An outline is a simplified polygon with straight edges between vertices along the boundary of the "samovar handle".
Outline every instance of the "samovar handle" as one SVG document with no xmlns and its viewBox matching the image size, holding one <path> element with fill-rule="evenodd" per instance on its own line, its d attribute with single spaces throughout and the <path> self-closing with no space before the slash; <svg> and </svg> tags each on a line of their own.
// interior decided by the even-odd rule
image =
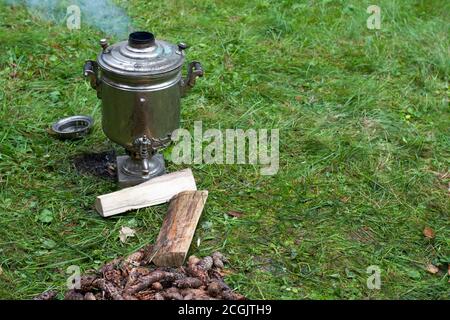
<svg viewBox="0 0 450 320">
<path fill-rule="evenodd" d="M 197 76 L 198 77 L 203 77 L 204 73 L 203 68 L 200 62 L 196 61 L 193 61 L 189 63 L 187 76 L 181 80 L 181 95 L 182 97 L 186 95 L 195 85 Z M 187 45 L 183 43 L 178 43 L 178 47 L 181 52 L 189 47 Z"/>
<path fill-rule="evenodd" d="M 85 63 L 83 70 L 84 77 L 89 79 L 91 87 L 97 91 L 97 96 L 100 100 L 101 97 L 100 94 L 100 90 L 101 86 L 100 85 L 100 81 L 98 77 L 98 65 L 96 61 L 91 60 L 87 60 Z"/>
</svg>

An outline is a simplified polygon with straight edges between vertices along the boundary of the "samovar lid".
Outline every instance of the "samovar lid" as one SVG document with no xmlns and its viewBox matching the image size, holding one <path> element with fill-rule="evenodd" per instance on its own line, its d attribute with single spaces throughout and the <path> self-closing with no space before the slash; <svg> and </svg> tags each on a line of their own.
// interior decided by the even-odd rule
<svg viewBox="0 0 450 320">
<path fill-rule="evenodd" d="M 109 46 L 104 38 L 100 42 L 104 50 L 98 55 L 98 62 L 101 69 L 114 73 L 132 77 L 151 76 L 157 76 L 173 70 L 180 67 L 184 61 L 184 44 L 177 45 L 161 40 L 157 40 L 152 33 L 143 31 L 130 33 L 128 41 L 123 41 Z"/>
</svg>

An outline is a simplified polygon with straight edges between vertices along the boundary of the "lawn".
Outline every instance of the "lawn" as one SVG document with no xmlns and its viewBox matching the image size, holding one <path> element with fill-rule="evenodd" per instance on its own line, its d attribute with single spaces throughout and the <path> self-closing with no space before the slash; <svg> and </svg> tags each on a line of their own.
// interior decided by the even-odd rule
<svg viewBox="0 0 450 320">
<path fill-rule="evenodd" d="M 446 0 L 308 1 L 211 1 L 156 1 L 133 0 L 115 2 L 127 12 L 136 28 L 154 32 L 157 37 L 173 42 L 184 41 L 191 45 L 186 55 L 203 63 L 205 76 L 182 102 L 182 128 L 193 130 L 194 121 L 203 121 L 203 128 L 280 129 L 280 166 L 277 175 L 261 176 L 257 165 L 191 165 L 199 188 L 209 190 L 209 197 L 189 253 L 202 257 L 220 249 L 229 259 L 227 282 L 240 293 L 255 299 L 448 299 L 450 295 L 447 270 L 450 259 L 450 115 L 448 101 L 450 3 Z M 81 74 L 85 59 L 93 59 L 99 51 L 98 40 L 107 34 L 83 23 L 80 30 L 68 30 L 64 21 L 50 21 L 35 15 L 22 6 L 12 6 L 0 3 L 0 299 L 26 299 L 48 289 L 65 290 L 68 266 L 77 265 L 85 272 L 155 241 L 168 205 L 163 205 L 104 219 L 93 208 L 95 196 L 116 190 L 115 182 L 75 171 L 74 160 L 79 154 L 122 149 L 109 141 L 102 132 L 100 103 Z M 92 134 L 80 141 L 59 141 L 46 131 L 56 119 L 75 114 L 92 115 L 96 122 Z M 368 30 L 366 7 L 376 3 L 381 9 L 381 30 Z M 366 284 L 369 266 L 378 266 L 381 271 L 381 288 L 372 291 Z M 134 228 L 138 235 L 125 244 L 119 241 L 118 234 L 122 225 Z M 436 235 L 432 240 L 423 236 L 424 227 L 430 227 Z M 425 269 L 430 262 L 441 270 L 433 275 Z M 230 210 L 244 213 L 238 219 L 226 214 Z M 169 172 L 186 167 L 169 163 Z"/>
</svg>

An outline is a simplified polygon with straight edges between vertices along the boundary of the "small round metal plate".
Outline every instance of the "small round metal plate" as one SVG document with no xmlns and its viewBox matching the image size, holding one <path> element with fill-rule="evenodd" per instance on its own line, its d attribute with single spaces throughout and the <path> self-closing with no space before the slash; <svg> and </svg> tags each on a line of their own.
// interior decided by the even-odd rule
<svg viewBox="0 0 450 320">
<path fill-rule="evenodd" d="M 88 134 L 92 127 L 93 121 L 92 117 L 88 116 L 76 115 L 78 116 L 73 116 L 61 119 L 52 125 L 52 129 L 55 134 L 59 137 L 65 139 L 76 139 L 81 138 L 87 134 Z"/>
</svg>

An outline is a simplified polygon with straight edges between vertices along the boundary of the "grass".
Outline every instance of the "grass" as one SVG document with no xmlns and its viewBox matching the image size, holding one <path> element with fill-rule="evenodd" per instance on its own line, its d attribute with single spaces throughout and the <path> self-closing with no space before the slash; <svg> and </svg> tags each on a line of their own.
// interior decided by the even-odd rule
<svg viewBox="0 0 450 320">
<path fill-rule="evenodd" d="M 449 299 L 450 293 L 446 268 L 450 261 L 449 140 L 450 117 L 448 104 L 449 44 L 449 1 L 376 1 L 382 11 L 382 30 L 367 30 L 366 25 L 368 1 L 179 1 L 120 1 L 138 28 L 152 30 L 161 38 L 174 42 L 183 40 L 191 44 L 188 57 L 203 62 L 206 74 L 182 104 L 182 127 L 192 130 L 194 121 L 203 120 L 203 128 L 280 128 L 280 170 L 275 176 L 259 176 L 259 167 L 248 165 L 192 165 L 199 188 L 210 190 L 210 195 L 190 252 L 202 256 L 221 249 L 230 259 L 231 274 L 226 279 L 239 292 L 256 299 Z M 121 148 L 109 142 L 102 132 L 99 100 L 80 75 L 84 60 L 94 58 L 99 51 L 98 40 L 105 34 L 83 25 L 80 31 L 69 31 L 63 23 L 52 23 L 31 15 L 24 7 L 0 5 L 0 234 L 0 299 L 25 299 L 48 289 L 64 290 L 67 266 L 79 265 L 83 271 L 96 268 L 108 260 L 131 252 L 155 240 L 167 207 L 163 205 L 106 219 L 100 218 L 93 208 L 94 196 L 115 190 L 114 182 L 76 173 L 72 161 L 78 154 Z M 94 131 L 87 139 L 75 142 L 62 142 L 51 137 L 46 130 L 54 120 L 73 114 L 91 114 L 96 120 Z M 368 290 L 366 269 L 373 264 L 381 268 L 381 290 Z M 137 237 L 124 245 L 118 239 L 118 230 L 125 225 L 137 229 Z M 424 270 L 427 262 L 441 267 L 441 273 L 433 275 Z M 427 225 L 437 233 L 434 240 L 425 239 L 422 231 Z M 228 210 L 243 211 L 241 219 L 225 215 Z M 183 167 L 169 164 L 169 171 Z"/>
</svg>

